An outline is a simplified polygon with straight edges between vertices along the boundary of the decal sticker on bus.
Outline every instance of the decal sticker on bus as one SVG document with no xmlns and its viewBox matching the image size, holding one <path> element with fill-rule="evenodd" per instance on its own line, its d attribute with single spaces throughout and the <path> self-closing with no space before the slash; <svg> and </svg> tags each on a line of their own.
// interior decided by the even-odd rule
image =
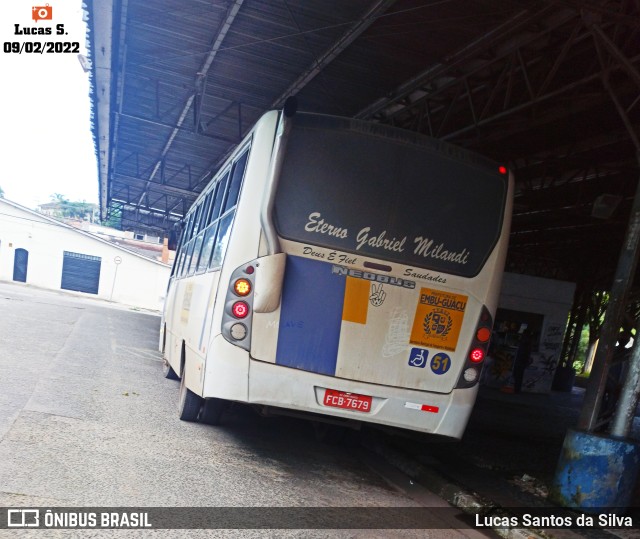
<svg viewBox="0 0 640 539">
<path fill-rule="evenodd" d="M 411 351 L 408 363 L 409 366 L 414 367 L 423 368 L 426 366 L 428 357 L 428 350 L 421 348 L 412 348 Z"/>
<path fill-rule="evenodd" d="M 433 373 L 437 375 L 443 375 L 448 371 L 451 366 L 451 357 L 444 353 L 438 353 L 433 356 L 430 363 L 430 367 Z"/>
<path fill-rule="evenodd" d="M 412 344 L 455 352 L 466 308 L 468 296 L 426 288 L 422 288 L 414 319 L 410 340 Z"/>
<path fill-rule="evenodd" d="M 358 270 L 334 264 L 332 267 L 332 274 L 336 275 L 352 277 L 380 283 L 384 284 L 388 284 L 405 288 L 411 289 L 415 288 L 415 282 L 410 280 L 395 277 L 366 271 Z"/>
</svg>

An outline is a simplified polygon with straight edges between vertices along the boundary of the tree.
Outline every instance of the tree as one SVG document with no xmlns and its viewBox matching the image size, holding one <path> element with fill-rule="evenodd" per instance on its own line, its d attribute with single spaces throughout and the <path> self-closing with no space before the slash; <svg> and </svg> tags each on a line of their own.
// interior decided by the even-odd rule
<svg viewBox="0 0 640 539">
<path fill-rule="evenodd" d="M 59 193 L 55 193 L 49 196 L 52 202 L 62 203 L 69 202 L 65 195 Z"/>
<path fill-rule="evenodd" d="M 55 193 L 49 196 L 51 200 L 57 207 L 56 216 L 65 219 L 84 219 L 89 214 L 91 217 L 94 205 L 84 201 L 80 202 L 71 201 L 66 198 L 66 196 L 59 193 Z"/>
<path fill-rule="evenodd" d="M 4 189 L 3 191 L 2 187 L 0 187 L 0 198 L 4 198 Z"/>
<path fill-rule="evenodd" d="M 122 228 L 122 209 L 118 207 L 112 207 L 108 212 L 107 218 L 100 223 L 105 226 L 121 230 Z"/>
</svg>

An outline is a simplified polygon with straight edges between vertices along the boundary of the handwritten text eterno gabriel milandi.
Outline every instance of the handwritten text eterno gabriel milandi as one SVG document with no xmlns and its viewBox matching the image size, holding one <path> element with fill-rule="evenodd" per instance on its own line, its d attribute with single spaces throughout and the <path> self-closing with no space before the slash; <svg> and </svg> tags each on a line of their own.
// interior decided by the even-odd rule
<svg viewBox="0 0 640 539">
<path fill-rule="evenodd" d="M 424 257 L 437 259 L 462 265 L 466 265 L 469 261 L 470 251 L 464 248 L 460 251 L 453 251 L 448 249 L 443 242 L 437 243 L 432 239 L 421 236 L 416 236 L 413 241 L 414 245 L 413 253 Z M 400 238 L 393 237 L 388 240 L 386 229 L 376 235 L 371 233 L 371 227 L 364 227 L 356 234 L 356 251 L 365 246 L 400 253 L 405 251 L 407 236 Z M 308 232 L 323 234 L 343 239 L 349 238 L 349 233 L 347 228 L 340 227 L 327 223 L 322 217 L 320 212 L 313 212 L 308 215 L 308 220 L 304 228 Z"/>
</svg>

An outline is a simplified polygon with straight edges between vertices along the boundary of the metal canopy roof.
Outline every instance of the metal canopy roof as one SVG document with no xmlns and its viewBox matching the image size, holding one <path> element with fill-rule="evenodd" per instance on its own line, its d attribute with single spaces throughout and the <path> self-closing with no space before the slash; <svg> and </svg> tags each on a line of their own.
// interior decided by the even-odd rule
<svg viewBox="0 0 640 539">
<path fill-rule="evenodd" d="M 640 118 L 640 0 L 579 1 L 481 0 L 93 0 L 88 3 L 94 130 L 100 177 L 100 204 L 103 215 L 121 208 L 124 227 L 167 232 L 186 212 L 216 168 L 265 110 L 280 106 L 289 95 L 297 95 L 300 109 L 374 120 L 417 131 L 461 145 L 509 165 L 516 172 L 517 194 L 508 264 L 510 270 L 583 282 L 607 284 L 615 267 L 639 174 L 636 156 Z"/>
</svg>

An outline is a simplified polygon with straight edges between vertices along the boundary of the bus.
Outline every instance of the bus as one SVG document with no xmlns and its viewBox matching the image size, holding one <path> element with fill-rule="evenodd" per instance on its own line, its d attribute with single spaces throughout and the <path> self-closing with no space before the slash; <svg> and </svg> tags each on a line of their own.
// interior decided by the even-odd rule
<svg viewBox="0 0 640 539">
<path fill-rule="evenodd" d="M 462 436 L 475 401 L 483 361 L 487 353 L 507 249 L 514 186 L 509 169 L 464 149 L 420 134 L 361 120 L 300 112 L 286 103 L 282 111 L 267 111 L 213 177 L 185 216 L 163 311 L 160 339 L 164 377 L 180 380 L 178 411 L 181 420 L 218 423 L 229 402 L 248 403 L 267 413 L 299 414 L 324 421 L 354 426 L 369 423 L 457 438 Z"/>
</svg>

